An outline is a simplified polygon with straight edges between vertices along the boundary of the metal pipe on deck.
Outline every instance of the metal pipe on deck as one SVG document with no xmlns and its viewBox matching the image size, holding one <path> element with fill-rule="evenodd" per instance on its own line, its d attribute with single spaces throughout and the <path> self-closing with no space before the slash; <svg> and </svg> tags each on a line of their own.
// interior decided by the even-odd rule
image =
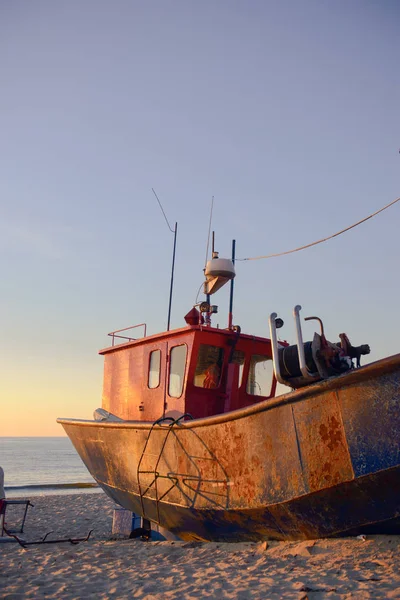
<svg viewBox="0 0 400 600">
<path fill-rule="evenodd" d="M 295 319 L 296 330 L 297 342 L 297 346 L 300 369 L 302 374 L 305 379 L 313 382 L 315 378 L 313 374 L 309 372 L 306 363 L 303 339 L 300 318 L 301 305 L 296 305 L 293 310 L 293 314 Z"/>
<path fill-rule="evenodd" d="M 280 372 L 279 355 L 279 344 L 277 339 L 276 328 L 276 323 L 277 313 L 274 312 L 270 314 L 269 321 L 270 334 L 271 342 L 272 352 L 274 373 L 277 381 L 282 384 L 290 387 L 292 385 L 282 377 Z"/>
</svg>

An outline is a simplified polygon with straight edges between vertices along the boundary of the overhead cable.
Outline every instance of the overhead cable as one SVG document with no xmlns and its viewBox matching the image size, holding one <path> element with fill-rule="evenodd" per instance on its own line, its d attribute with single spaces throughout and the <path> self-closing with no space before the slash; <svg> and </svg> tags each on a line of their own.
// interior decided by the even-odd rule
<svg viewBox="0 0 400 600">
<path fill-rule="evenodd" d="M 255 257 L 241 258 L 235 259 L 238 261 L 245 261 L 267 259 L 281 256 L 286 255 L 303 250 L 327 241 L 342 234 L 372 218 L 392 206 L 396 203 L 400 201 L 400 197 L 399 197 L 383 207 L 372 214 L 353 224 L 329 236 L 300 247 L 283 252 L 260 256 Z"/>
</svg>

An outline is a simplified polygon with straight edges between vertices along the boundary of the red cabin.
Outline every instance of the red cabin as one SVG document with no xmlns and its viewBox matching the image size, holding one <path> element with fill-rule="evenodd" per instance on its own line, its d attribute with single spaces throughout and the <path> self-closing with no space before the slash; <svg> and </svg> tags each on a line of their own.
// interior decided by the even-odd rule
<svg viewBox="0 0 400 600">
<path fill-rule="evenodd" d="M 240 328 L 225 330 L 197 324 L 192 324 L 183 328 L 135 340 L 116 335 L 129 341 L 101 350 L 100 354 L 105 356 L 102 408 L 122 419 L 152 422 L 162 417 L 178 417 L 186 413 L 198 418 L 224 413 L 251 405 L 274 396 L 276 388 L 270 340 L 240 333 Z"/>
</svg>

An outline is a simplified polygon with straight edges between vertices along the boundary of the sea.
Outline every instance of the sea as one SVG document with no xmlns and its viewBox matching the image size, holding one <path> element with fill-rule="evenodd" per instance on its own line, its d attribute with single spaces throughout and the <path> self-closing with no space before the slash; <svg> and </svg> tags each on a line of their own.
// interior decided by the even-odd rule
<svg viewBox="0 0 400 600">
<path fill-rule="evenodd" d="M 0 437 L 0 465 L 4 471 L 6 497 L 32 496 L 56 494 L 85 493 L 92 493 L 100 490 L 78 455 L 68 437 Z"/>
</svg>

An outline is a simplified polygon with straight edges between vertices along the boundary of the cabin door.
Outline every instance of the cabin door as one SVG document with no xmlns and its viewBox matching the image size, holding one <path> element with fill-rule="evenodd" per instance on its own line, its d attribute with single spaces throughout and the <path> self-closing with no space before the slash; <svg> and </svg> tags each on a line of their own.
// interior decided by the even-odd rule
<svg viewBox="0 0 400 600">
<path fill-rule="evenodd" d="M 165 390 L 167 367 L 167 342 L 154 342 L 154 344 L 148 346 L 144 346 L 144 351 L 143 362 L 145 374 L 143 382 L 140 420 L 147 421 L 155 421 L 164 415 Z"/>
<path fill-rule="evenodd" d="M 184 392 L 187 373 L 188 351 L 188 347 L 186 343 L 175 341 L 167 342 L 168 358 L 165 372 L 164 399 L 164 417 L 168 417 L 176 419 L 183 415 L 185 411 L 185 397 Z"/>
</svg>

